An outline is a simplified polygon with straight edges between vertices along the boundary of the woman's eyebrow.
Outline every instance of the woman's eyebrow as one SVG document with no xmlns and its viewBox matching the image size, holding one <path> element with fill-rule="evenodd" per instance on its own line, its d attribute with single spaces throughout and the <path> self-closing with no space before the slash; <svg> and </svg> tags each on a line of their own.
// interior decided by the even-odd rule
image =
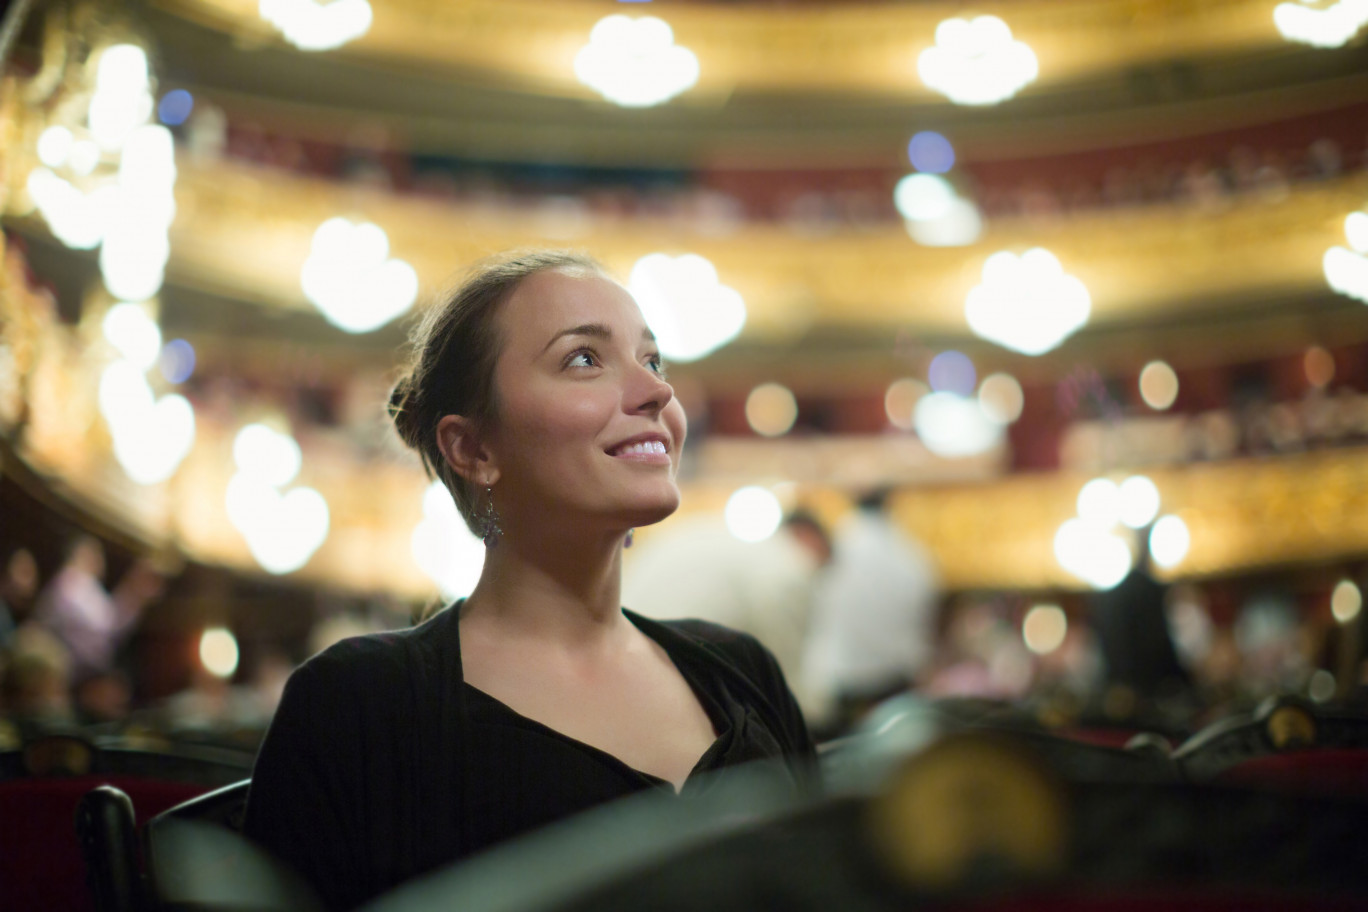
<svg viewBox="0 0 1368 912">
<path fill-rule="evenodd" d="M 604 323 L 590 323 L 580 325 L 562 330 L 555 334 L 543 349 L 543 353 L 562 337 L 570 335 L 579 335 L 600 338 L 607 340 L 612 338 L 612 330 Z M 643 328 L 642 338 L 646 341 L 655 342 L 656 338 L 650 327 Z"/>
<path fill-rule="evenodd" d="M 594 337 L 605 339 L 611 339 L 612 331 L 607 325 L 600 323 L 591 323 L 580 325 L 562 330 L 554 335 L 542 350 L 544 352 L 562 337 L 570 335 L 578 335 Z"/>
</svg>

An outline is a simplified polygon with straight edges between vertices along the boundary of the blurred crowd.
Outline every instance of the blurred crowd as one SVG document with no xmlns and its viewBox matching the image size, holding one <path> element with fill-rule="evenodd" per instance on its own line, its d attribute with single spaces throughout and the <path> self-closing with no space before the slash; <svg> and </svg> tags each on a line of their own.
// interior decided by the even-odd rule
<svg viewBox="0 0 1368 912">
<path fill-rule="evenodd" d="M 686 517 L 643 540 L 626 564 L 623 603 L 651 616 L 699 617 L 753 633 L 773 651 L 819 738 L 849 733 L 881 700 L 910 691 L 930 698 L 968 698 L 1014 708 L 1051 727 L 1156 731 L 1178 739 L 1274 694 L 1295 694 L 1320 703 L 1361 700 L 1368 685 L 1361 612 L 1331 614 L 1328 593 L 1275 574 L 1266 579 L 1169 585 L 1156 580 L 1143 560 L 1116 589 L 1092 593 L 944 592 L 931 555 L 893 520 L 885 491 L 869 494 L 832 530 L 804 509 L 792 512 L 774 535 L 761 542 L 739 542 L 710 517 Z M 149 606 L 165 597 L 168 581 L 148 559 L 135 559 L 117 578 L 109 579 L 102 543 L 81 533 L 69 540 L 57 571 L 42 580 L 34 555 L 22 547 L 5 556 L 0 586 L 0 734 L 7 748 L 37 733 L 71 730 L 110 736 L 138 732 L 255 749 L 295 663 L 344 637 L 404 624 L 399 613 L 336 611 L 314 622 L 305 642 L 257 644 L 248 660 L 224 669 L 205 654 L 182 650 L 181 689 L 154 694 L 134 648 Z M 1054 627 L 1032 631 L 1030 614 L 1043 603 Z"/>
<path fill-rule="evenodd" d="M 422 155 L 408 151 L 402 138 L 378 123 L 364 124 L 334 138 L 305 137 L 249 120 L 235 120 L 208 101 L 199 103 L 182 129 L 189 153 L 203 162 L 225 158 L 406 194 L 503 211 L 521 211 L 544 217 L 549 235 L 573 236 L 577 223 L 591 216 L 664 219 L 690 224 L 704 233 L 726 234 L 746 222 L 779 223 L 801 233 L 835 228 L 874 228 L 901 220 L 893 201 L 893 187 L 908 169 L 886 168 L 827 174 L 769 172 L 765 173 L 515 165 Z M 1234 137 L 1224 151 L 1163 149 L 1077 165 L 1037 163 L 1027 170 L 968 164 L 946 176 L 989 217 L 1045 218 L 1075 212 L 1169 203 L 1210 210 L 1222 208 L 1237 197 L 1281 201 L 1293 185 L 1327 180 L 1368 167 L 1368 135 L 1357 143 L 1322 135 L 1305 143 L 1277 136 L 1253 142 Z"/>
</svg>

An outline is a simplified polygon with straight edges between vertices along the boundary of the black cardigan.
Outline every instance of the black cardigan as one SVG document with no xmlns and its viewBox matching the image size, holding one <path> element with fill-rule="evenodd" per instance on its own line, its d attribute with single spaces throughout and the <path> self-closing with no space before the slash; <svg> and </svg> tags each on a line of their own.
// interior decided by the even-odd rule
<svg viewBox="0 0 1368 912">
<path fill-rule="evenodd" d="M 347 639 L 314 657 L 294 672 L 258 756 L 247 805 L 245 833 L 306 877 L 330 908 L 350 909 L 406 880 L 545 823 L 642 790 L 673 787 L 601 751 L 528 719 L 462 680 L 457 611 L 448 609 L 416 628 Z M 815 784 L 815 753 L 801 714 L 772 655 L 752 637 L 701 621 L 655 622 L 625 610 L 626 617 L 664 649 L 694 689 L 720 735 L 682 787 L 681 800 L 708 786 L 694 774 L 759 759 L 785 757 L 773 770 L 799 790 Z"/>
</svg>

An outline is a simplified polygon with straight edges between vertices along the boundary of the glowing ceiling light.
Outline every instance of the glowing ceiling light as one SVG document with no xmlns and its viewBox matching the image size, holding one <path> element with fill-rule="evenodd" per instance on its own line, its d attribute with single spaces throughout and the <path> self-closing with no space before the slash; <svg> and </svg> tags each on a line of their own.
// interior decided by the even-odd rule
<svg viewBox="0 0 1368 912">
<path fill-rule="evenodd" d="M 1139 529 L 1149 524 L 1157 516 L 1161 502 L 1159 490 L 1152 480 L 1142 474 L 1126 478 L 1119 486 L 1120 504 L 1119 516 L 1122 523 L 1130 528 Z"/>
<path fill-rule="evenodd" d="M 242 535 L 252 556 L 263 569 L 275 575 L 290 573 L 304 566 L 327 538 L 331 518 L 326 500 L 313 488 L 296 487 L 283 494 L 269 485 L 240 473 L 230 479 L 224 496 L 230 520 Z"/>
<path fill-rule="evenodd" d="M 964 396 L 971 395 L 977 383 L 977 373 L 972 361 L 966 354 L 955 350 L 947 350 L 938 354 L 931 360 L 927 371 L 929 384 L 932 390 L 938 392 L 949 392 Z"/>
<path fill-rule="evenodd" d="M 673 32 L 668 24 L 659 18 L 649 16 L 635 19 L 615 13 L 600 20 L 591 31 L 589 42 L 576 55 L 574 67 L 577 78 L 615 104 L 626 107 L 646 107 L 660 104 L 691 88 L 697 81 L 699 73 L 698 58 L 687 48 L 674 44 Z"/>
<path fill-rule="evenodd" d="M 1303 0 L 1300 2 L 1284 2 L 1277 5 L 1273 12 L 1274 24 L 1287 40 L 1324 48 L 1339 47 L 1349 42 L 1368 22 L 1368 2 L 1360 0 Z"/>
<path fill-rule="evenodd" d="M 143 196 L 173 198 L 172 191 L 177 175 L 173 136 L 166 127 L 154 124 L 145 124 L 130 131 L 120 158 L 119 181 L 124 190 Z M 175 208 L 169 213 L 160 210 L 155 215 L 155 221 L 164 222 L 163 227 L 169 225 Z M 147 221 L 153 221 L 153 216 L 149 214 Z"/>
<path fill-rule="evenodd" d="M 307 487 L 295 487 L 283 493 L 278 489 L 293 479 L 299 470 L 301 458 L 297 444 L 290 435 L 279 433 L 261 424 L 250 424 L 241 429 L 234 439 L 233 456 L 238 470 L 229 481 L 225 493 L 225 505 L 230 521 L 242 535 L 252 556 L 263 569 L 275 575 L 290 573 L 305 565 L 327 538 L 330 525 L 330 512 L 326 501 L 318 491 Z"/>
<path fill-rule="evenodd" d="M 733 536 L 745 542 L 758 542 L 769 538 L 778 528 L 782 520 L 783 510 L 778 498 L 768 489 L 758 486 L 748 486 L 737 490 L 729 498 L 724 511 L 725 524 Z"/>
<path fill-rule="evenodd" d="M 1360 589 L 1352 580 L 1344 579 L 1339 581 L 1332 592 L 1331 601 L 1331 607 L 1332 613 L 1336 620 L 1342 623 L 1347 623 L 1355 619 L 1360 613 L 1362 606 L 1362 594 Z"/>
<path fill-rule="evenodd" d="M 311 0 L 259 0 L 258 10 L 260 17 L 275 26 L 290 43 L 304 51 L 318 51 L 334 49 L 363 36 L 371 28 L 373 12 L 368 0 L 333 0 L 324 4 Z"/>
<path fill-rule="evenodd" d="M 932 453 L 947 458 L 965 457 L 987 452 L 1000 443 L 1003 435 L 1003 426 L 986 417 L 975 399 L 950 392 L 933 392 L 921 397 L 917 402 L 913 414 L 914 427 L 920 440 Z"/>
<path fill-rule="evenodd" d="M 1166 515 L 1158 520 L 1151 531 L 1149 543 L 1150 550 L 1156 564 L 1164 568 L 1171 568 L 1178 565 L 1186 558 L 1191 542 L 1190 532 L 1185 522 L 1176 515 Z"/>
<path fill-rule="evenodd" d="M 408 311 L 416 299 L 419 289 L 418 276 L 412 266 L 403 260 L 389 258 L 389 242 L 384 230 L 371 223 L 355 224 L 340 216 L 324 221 L 314 233 L 310 253 L 301 270 L 301 284 L 304 294 L 331 323 L 349 333 L 363 333 L 375 330 Z"/>
<path fill-rule="evenodd" d="M 290 483 L 297 475 L 302 465 L 302 453 L 298 444 L 290 434 L 278 432 L 260 422 L 243 426 L 234 438 L 233 455 L 239 473 L 273 487 L 281 487 Z"/>
<path fill-rule="evenodd" d="M 1126 541 L 1106 527 L 1080 519 L 1071 519 L 1064 522 L 1057 531 L 1053 544 L 1056 559 L 1065 570 L 1099 590 L 1111 589 L 1120 583 L 1131 569 L 1133 558 Z"/>
<path fill-rule="evenodd" d="M 202 632 L 199 644 L 199 653 L 202 664 L 214 676 L 224 679 L 231 678 L 239 664 L 239 648 L 236 639 L 231 632 L 224 628 L 208 628 Z"/>
<path fill-rule="evenodd" d="M 91 174 L 101 161 L 102 153 L 97 143 L 90 139 L 80 139 L 75 141 L 67 157 L 66 163 L 72 172 L 78 176 L 87 176 Z"/>
<path fill-rule="evenodd" d="M 1101 528 L 1110 529 L 1119 521 L 1122 507 L 1121 494 L 1118 485 L 1106 478 L 1095 478 L 1086 483 L 1079 492 L 1076 503 L 1078 517 L 1084 521 Z"/>
<path fill-rule="evenodd" d="M 893 426 L 902 430 L 913 430 L 913 413 L 917 402 L 930 391 L 929 387 L 921 381 L 913 378 L 902 378 L 892 382 L 886 390 L 884 400 L 886 415 Z"/>
<path fill-rule="evenodd" d="M 767 437 L 777 437 L 787 433 L 792 428 L 798 413 L 798 407 L 793 393 L 786 387 L 777 383 L 766 383 L 755 387 L 747 397 L 745 411 L 748 423 L 755 432 Z"/>
<path fill-rule="evenodd" d="M 95 90 L 90 100 L 87 119 L 91 134 L 100 147 L 110 151 L 121 148 L 131 132 L 150 118 L 153 108 L 146 54 L 140 47 L 130 44 L 108 46 L 99 56 Z"/>
<path fill-rule="evenodd" d="M 143 374 L 143 369 L 128 360 L 120 359 L 107 366 L 101 375 L 97 396 L 100 411 L 110 432 L 115 457 L 127 476 L 138 484 L 151 485 L 169 479 L 193 446 L 195 434 L 195 417 L 193 408 L 183 396 L 173 394 L 157 399 Z"/>
<path fill-rule="evenodd" d="M 52 125 L 39 136 L 38 154 L 45 167 L 36 168 L 28 175 L 26 187 L 53 234 L 67 246 L 78 249 L 101 247 L 98 260 L 104 283 L 111 296 L 128 302 L 150 299 L 161 287 L 170 250 L 167 232 L 175 216 L 174 184 L 177 176 L 174 138 L 164 126 L 148 123 L 154 107 L 147 55 L 138 45 L 123 43 L 104 48 L 96 58 L 94 85 L 85 107 L 88 137 L 63 125 Z M 92 188 L 88 193 L 50 169 L 62 168 Z M 92 176 L 102 161 L 117 162 L 117 173 Z"/>
<path fill-rule="evenodd" d="M 102 321 L 102 331 L 106 339 L 127 360 L 143 371 L 150 369 L 156 362 L 161 350 L 162 336 L 158 325 L 141 305 L 127 302 L 119 302 L 109 309 Z"/>
<path fill-rule="evenodd" d="M 935 247 L 962 246 L 974 242 L 982 231 L 982 218 L 973 202 L 959 196 L 949 181 L 935 173 L 915 173 L 903 177 L 894 188 L 894 204 L 904 219 L 909 236 L 922 245 Z"/>
<path fill-rule="evenodd" d="M 163 284 L 165 266 L 170 254 L 170 243 L 165 231 L 138 231 L 133 225 L 116 223 L 106 233 L 101 244 L 99 259 L 104 285 L 111 295 L 126 300 L 144 300 L 157 294 Z"/>
<path fill-rule="evenodd" d="M 193 111 L 194 99 L 191 93 L 183 89 L 174 89 L 164 94 L 157 106 L 158 119 L 164 124 L 171 126 L 183 125 Z"/>
<path fill-rule="evenodd" d="M 158 366 L 163 376 L 169 383 L 178 384 L 188 379 L 194 372 L 196 356 L 193 346 L 185 339 L 174 339 L 164 345 L 158 359 Z"/>
<path fill-rule="evenodd" d="M 956 196 L 943 213 L 934 219 L 918 220 L 905 219 L 905 227 L 910 237 L 920 245 L 930 247 L 952 247 L 965 246 L 976 242 L 982 233 L 983 221 L 978 208 L 972 201 Z"/>
<path fill-rule="evenodd" d="M 1008 425 L 1019 419 L 1024 407 L 1024 393 L 1019 383 L 1011 375 L 1004 373 L 994 373 L 984 379 L 978 390 L 977 397 L 980 409 L 989 420 L 1000 425 Z"/>
<path fill-rule="evenodd" d="M 981 283 L 970 290 L 965 303 L 965 315 L 972 331 L 979 336 L 1009 349 L 1030 355 L 1039 355 L 1056 347 L 1087 322 L 1091 307 L 1089 292 L 1081 281 L 1065 272 L 1057 258 L 1045 248 L 1033 248 L 1019 257 L 1008 251 L 995 252 L 983 263 Z"/>
<path fill-rule="evenodd" d="M 895 187 L 894 196 L 895 206 L 905 219 L 917 221 L 936 219 L 946 214 L 957 197 L 954 189 L 946 179 L 935 174 L 916 173 L 903 177 Z"/>
<path fill-rule="evenodd" d="M 731 288 L 721 284 L 716 269 L 706 258 L 693 254 L 672 257 L 663 253 L 651 253 L 637 261 L 629 276 L 629 287 L 666 358 L 683 362 L 697 360 L 726 344 L 738 335 L 746 322 L 746 308 L 741 295 Z"/>
<path fill-rule="evenodd" d="M 922 51 L 918 60 L 918 71 L 924 82 L 956 103 L 967 105 L 992 105 L 1011 97 L 1038 76 L 1038 61 L 1029 46 L 1014 38 L 1006 23 L 994 16 L 980 16 L 970 20 L 952 18 L 941 22 L 935 32 L 935 45 Z"/>
<path fill-rule="evenodd" d="M 37 144 L 37 151 L 40 161 L 49 168 L 58 168 L 66 162 L 72 150 L 75 140 L 71 130 L 64 126 L 54 125 L 47 128 L 40 134 Z"/>
<path fill-rule="evenodd" d="M 1176 400 L 1180 386 L 1176 372 L 1165 362 L 1156 360 L 1145 365 L 1140 374 L 1138 384 L 1142 399 L 1149 407 L 1158 411 L 1168 410 Z"/>
<path fill-rule="evenodd" d="M 449 492 L 441 482 L 432 482 L 424 491 L 422 499 L 423 518 L 415 527 L 410 538 L 410 550 L 415 561 L 424 574 L 434 581 L 445 598 L 452 599 L 470 595 L 479 579 L 487 550 L 482 540 L 473 534 L 460 516 Z"/>
<path fill-rule="evenodd" d="M 1358 211 L 1349 214 L 1345 220 L 1344 228 L 1349 247 L 1332 246 L 1325 254 L 1323 260 L 1323 271 L 1328 284 L 1337 292 L 1368 304 L 1368 212 Z"/>
<path fill-rule="evenodd" d="M 947 173 L 954 165 L 956 157 L 953 147 L 949 140 L 941 134 L 933 131 L 920 131 L 912 137 L 908 145 L 908 157 L 911 164 L 917 171 L 935 174 Z"/>
<path fill-rule="evenodd" d="M 29 173 L 26 186 L 30 196 L 55 237 L 68 247 L 74 249 L 92 249 L 99 245 L 104 236 L 113 211 L 116 188 L 107 185 L 88 194 L 44 167 L 38 167 Z"/>
<path fill-rule="evenodd" d="M 1027 613 L 1022 624 L 1022 633 L 1025 644 L 1030 651 L 1038 655 L 1046 655 L 1055 651 L 1064 643 L 1068 629 L 1067 617 L 1062 609 L 1057 604 L 1034 605 Z"/>
</svg>

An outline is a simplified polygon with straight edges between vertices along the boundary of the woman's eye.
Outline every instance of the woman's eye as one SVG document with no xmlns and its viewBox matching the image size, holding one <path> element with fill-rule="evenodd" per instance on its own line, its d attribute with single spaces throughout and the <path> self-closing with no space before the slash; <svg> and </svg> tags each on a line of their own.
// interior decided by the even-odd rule
<svg viewBox="0 0 1368 912">
<path fill-rule="evenodd" d="M 574 352 L 566 362 L 566 367 L 592 367 L 597 365 L 597 358 L 592 352 L 585 350 Z"/>
<path fill-rule="evenodd" d="M 665 364 L 659 355 L 653 355 L 648 360 L 648 365 L 652 371 L 663 377 L 667 373 Z"/>
</svg>

